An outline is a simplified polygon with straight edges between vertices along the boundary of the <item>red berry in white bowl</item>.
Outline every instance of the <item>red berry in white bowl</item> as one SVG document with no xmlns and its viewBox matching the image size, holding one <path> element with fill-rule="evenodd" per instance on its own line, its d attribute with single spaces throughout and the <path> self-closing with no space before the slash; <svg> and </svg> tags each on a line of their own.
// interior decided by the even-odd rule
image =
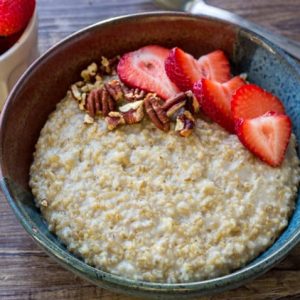
<svg viewBox="0 0 300 300">
<path fill-rule="evenodd" d="M 33 14 L 35 7 L 35 0 L 0 0 L 0 36 L 9 36 L 14 34 L 25 29 Z"/>
</svg>

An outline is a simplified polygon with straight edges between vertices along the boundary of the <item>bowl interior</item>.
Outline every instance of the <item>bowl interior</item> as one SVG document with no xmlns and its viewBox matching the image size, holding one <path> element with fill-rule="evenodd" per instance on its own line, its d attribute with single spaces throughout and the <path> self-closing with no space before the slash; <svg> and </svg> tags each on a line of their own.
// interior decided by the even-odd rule
<svg viewBox="0 0 300 300">
<path fill-rule="evenodd" d="M 17 84 L 10 96 L 2 114 L 0 134 L 0 160 L 3 179 L 1 185 L 12 207 L 23 225 L 39 244 L 68 268 L 98 284 L 123 291 L 127 288 L 129 293 L 142 293 L 151 291 L 156 295 L 167 292 L 181 294 L 205 294 L 212 289 L 220 291 L 241 284 L 242 282 L 265 271 L 284 256 L 299 238 L 300 224 L 300 207 L 299 200 L 288 227 L 278 240 L 265 252 L 244 268 L 229 275 L 216 279 L 196 283 L 182 284 L 156 284 L 136 282 L 106 273 L 88 266 L 68 252 L 55 236 L 48 231 L 39 211 L 34 205 L 31 193 L 28 186 L 29 170 L 35 143 L 48 116 L 55 108 L 56 103 L 63 98 L 70 84 L 79 79 L 80 70 L 89 63 L 95 60 L 99 61 L 102 55 L 112 57 L 148 44 L 157 44 L 168 47 L 178 46 L 198 57 L 202 54 L 218 49 L 223 49 L 230 58 L 236 73 L 247 73 L 250 81 L 258 84 L 281 98 L 293 122 L 293 130 L 300 142 L 300 77 L 298 72 L 280 51 L 255 35 L 231 25 L 214 19 L 171 13 L 160 14 L 156 13 L 116 19 L 100 23 L 76 34 L 65 40 L 42 56 L 26 73 Z"/>
</svg>

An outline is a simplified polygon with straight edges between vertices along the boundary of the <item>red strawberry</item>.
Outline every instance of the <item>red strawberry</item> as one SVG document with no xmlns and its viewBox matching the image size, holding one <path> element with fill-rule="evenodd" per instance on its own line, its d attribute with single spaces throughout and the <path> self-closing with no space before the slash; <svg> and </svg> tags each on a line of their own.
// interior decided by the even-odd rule
<svg viewBox="0 0 300 300">
<path fill-rule="evenodd" d="M 200 65 L 201 69 L 201 72 L 203 77 L 208 79 L 217 81 L 221 83 L 228 81 L 231 77 L 230 70 L 230 65 L 228 60 L 226 56 L 223 51 L 219 50 L 217 50 L 205 55 L 200 57 L 198 61 Z"/>
<path fill-rule="evenodd" d="M 199 65 L 197 61 L 194 57 L 175 46 L 170 52 L 165 62 L 165 69 L 167 74 L 171 81 L 175 83 L 178 88 L 183 91 L 191 90 L 194 83 L 198 80 L 203 77 Z"/>
<path fill-rule="evenodd" d="M 274 112 L 269 112 L 261 116 L 251 119 L 240 119 L 236 121 L 236 128 L 237 134 L 240 140 L 245 146 L 249 150 L 263 161 L 274 167 L 278 166 L 282 163 L 291 134 L 291 121 L 289 117 L 283 114 L 279 114 Z"/>
<path fill-rule="evenodd" d="M 16 33 L 24 29 L 31 18 L 35 8 L 35 0 L 0 0 L 0 36 L 8 36 Z"/>
<path fill-rule="evenodd" d="M 186 91 L 192 89 L 194 83 L 201 78 L 205 78 L 218 81 L 219 82 L 227 82 L 230 78 L 230 66 L 228 60 L 223 52 L 220 50 L 215 51 L 201 57 L 198 61 L 192 56 L 179 48 L 176 47 L 171 50 L 167 59 L 166 58 L 165 66 L 166 72 L 169 77 L 182 91 Z"/>
<path fill-rule="evenodd" d="M 278 112 L 276 113 L 284 114 L 285 112 L 284 107 L 280 100 L 275 96 L 259 87 L 253 84 L 249 84 L 240 88 L 235 94 L 232 99 L 231 106 L 232 114 L 235 119 L 243 118 L 241 119 L 255 118 L 264 114 L 269 111 Z"/>
<path fill-rule="evenodd" d="M 236 90 L 245 84 L 245 81 L 239 76 L 237 76 L 225 83 L 221 83 L 214 81 L 206 79 L 201 79 L 200 81 L 196 82 L 193 88 L 194 93 L 198 100 L 204 113 L 208 116 L 215 122 L 230 132 L 234 133 L 234 122 L 231 113 L 231 99 Z"/>
<path fill-rule="evenodd" d="M 150 92 L 154 92 L 164 99 L 166 99 L 175 95 L 179 92 L 178 88 L 171 82 L 166 74 L 164 67 L 164 63 L 169 53 L 169 49 L 154 45 L 149 45 L 132 52 L 130 52 L 122 56 L 117 67 L 118 76 L 123 82 L 129 86 L 142 89 Z"/>
</svg>

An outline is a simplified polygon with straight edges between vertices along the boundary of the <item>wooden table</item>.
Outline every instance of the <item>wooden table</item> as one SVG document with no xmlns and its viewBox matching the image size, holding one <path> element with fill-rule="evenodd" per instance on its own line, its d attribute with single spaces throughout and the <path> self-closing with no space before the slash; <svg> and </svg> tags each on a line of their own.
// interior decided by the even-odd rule
<svg viewBox="0 0 300 300">
<path fill-rule="evenodd" d="M 62 268 L 39 249 L 25 232 L 14 216 L 1 192 L 0 195 L 0 299 L 18 299 L 22 300 L 31 299 L 81 299 L 128 300 L 133 298 L 115 294 L 96 287 L 76 277 L 71 273 Z M 38 7 L 40 24 L 39 31 L 39 45 L 41 53 L 66 36 L 75 31 L 100 20 L 118 15 L 159 9 L 148 0 L 38 0 Z M 239 0 L 211 0 L 207 2 L 233 11 L 274 31 L 296 40 L 300 41 L 300 0 L 249 0 L 245 1 Z M 288 258 L 265 275 L 241 288 L 219 295 L 201 299 L 300 299 L 300 245 L 289 254 Z"/>
</svg>

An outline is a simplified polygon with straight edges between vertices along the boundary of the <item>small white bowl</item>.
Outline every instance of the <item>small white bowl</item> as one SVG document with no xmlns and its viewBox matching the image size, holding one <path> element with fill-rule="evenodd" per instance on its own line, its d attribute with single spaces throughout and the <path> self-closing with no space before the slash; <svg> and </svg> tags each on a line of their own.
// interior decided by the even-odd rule
<svg viewBox="0 0 300 300">
<path fill-rule="evenodd" d="M 38 33 L 38 24 L 37 11 L 36 9 L 31 19 L 22 35 L 14 45 L 4 53 L 0 55 L 0 112 L 6 99 L 9 92 L 18 79 L 30 64 L 38 55 L 38 45 L 37 41 Z"/>
</svg>

